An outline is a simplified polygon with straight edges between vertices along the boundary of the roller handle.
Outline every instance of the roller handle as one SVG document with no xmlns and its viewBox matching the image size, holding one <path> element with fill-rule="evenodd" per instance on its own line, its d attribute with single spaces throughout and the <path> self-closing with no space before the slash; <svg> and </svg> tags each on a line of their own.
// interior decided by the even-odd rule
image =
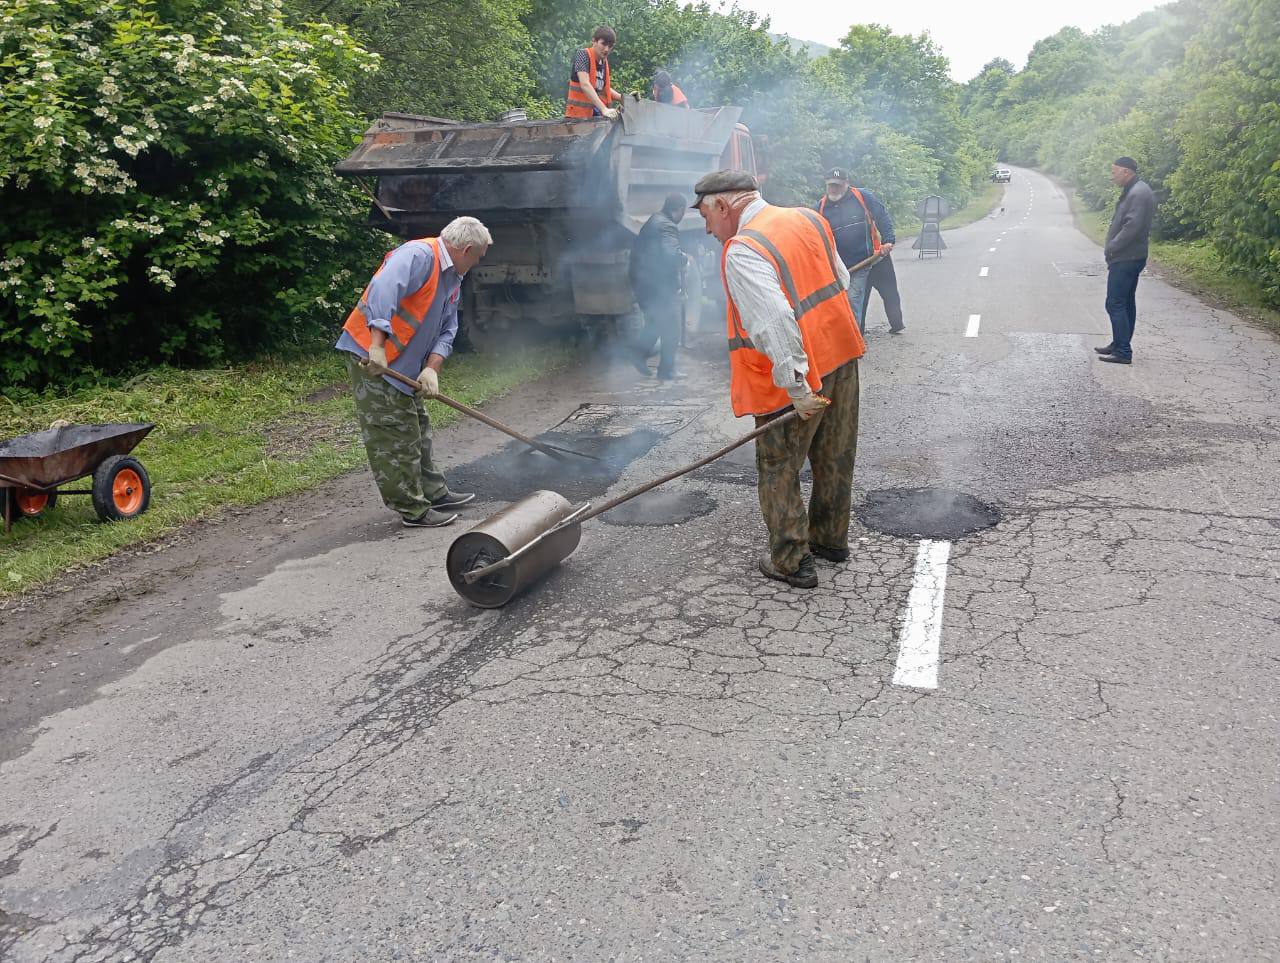
<svg viewBox="0 0 1280 963">
<path fill-rule="evenodd" d="M 486 576 L 509 566 L 544 539 L 574 524 L 580 524 L 679 477 L 705 466 L 778 426 L 793 421 L 799 417 L 799 413 L 792 409 L 747 433 L 725 446 L 695 462 L 674 470 L 658 478 L 645 483 L 593 508 L 589 502 L 584 504 L 531 541 L 505 557 L 488 565 L 468 571 L 461 576 L 466 584 L 473 584 Z"/>
</svg>

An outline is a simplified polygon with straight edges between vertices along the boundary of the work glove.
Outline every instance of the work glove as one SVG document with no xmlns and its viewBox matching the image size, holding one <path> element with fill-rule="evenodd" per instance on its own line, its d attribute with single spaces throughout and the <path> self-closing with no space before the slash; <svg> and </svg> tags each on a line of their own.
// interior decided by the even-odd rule
<svg viewBox="0 0 1280 963">
<path fill-rule="evenodd" d="M 793 406 L 802 420 L 806 420 L 823 411 L 830 403 L 829 399 L 813 393 L 806 385 L 791 394 Z"/>
<path fill-rule="evenodd" d="M 424 397 L 433 397 L 439 392 L 439 382 L 437 372 L 432 368 L 428 366 L 423 368 L 418 379 L 419 388 L 417 394 Z"/>
<path fill-rule="evenodd" d="M 387 368 L 387 361 L 385 349 L 385 345 L 379 344 L 371 344 L 367 354 L 370 361 Z"/>
</svg>

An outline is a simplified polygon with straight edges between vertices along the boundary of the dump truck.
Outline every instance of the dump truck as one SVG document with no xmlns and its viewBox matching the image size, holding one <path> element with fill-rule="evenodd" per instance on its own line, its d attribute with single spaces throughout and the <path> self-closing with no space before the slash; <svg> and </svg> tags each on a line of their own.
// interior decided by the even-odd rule
<svg viewBox="0 0 1280 963">
<path fill-rule="evenodd" d="M 618 118 L 526 120 L 522 111 L 509 111 L 501 122 L 473 124 L 401 113 L 386 113 L 370 127 L 353 153 L 335 167 L 338 174 L 356 179 L 372 195 L 371 223 L 402 238 L 436 235 L 451 219 L 464 214 L 481 218 L 494 236 L 494 246 L 464 282 L 459 317 L 471 342 L 483 345 L 527 324 L 601 332 L 635 309 L 627 270 L 633 238 L 671 191 L 692 198 L 692 187 L 703 173 L 728 167 L 763 176 L 762 151 L 740 119 L 741 108 L 729 106 L 691 110 L 626 96 Z M 694 257 L 686 282 L 691 327 L 696 327 L 704 287 L 712 298 L 720 297 L 719 243 L 706 236 L 702 217 L 690 209 L 680 224 L 683 248 Z"/>
</svg>

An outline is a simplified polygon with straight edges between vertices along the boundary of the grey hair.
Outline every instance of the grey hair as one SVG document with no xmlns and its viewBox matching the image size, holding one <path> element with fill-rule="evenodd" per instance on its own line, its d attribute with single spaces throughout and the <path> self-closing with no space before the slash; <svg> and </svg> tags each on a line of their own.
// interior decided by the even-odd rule
<svg viewBox="0 0 1280 963">
<path fill-rule="evenodd" d="M 453 220 L 441 231 L 440 238 L 447 244 L 454 248 L 463 249 L 470 246 L 487 247 L 493 243 L 492 235 L 485 225 L 475 217 L 463 216 Z"/>
</svg>

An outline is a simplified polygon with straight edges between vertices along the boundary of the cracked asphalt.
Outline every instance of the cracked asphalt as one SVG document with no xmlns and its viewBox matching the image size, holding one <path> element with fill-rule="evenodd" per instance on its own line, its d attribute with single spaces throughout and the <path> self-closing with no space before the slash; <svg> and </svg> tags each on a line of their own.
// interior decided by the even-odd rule
<svg viewBox="0 0 1280 963">
<path fill-rule="evenodd" d="M 1134 367 L 1098 365 L 1090 348 L 1107 340 L 1101 251 L 1075 230 L 1062 192 L 1040 175 L 1017 169 L 1000 215 L 951 233 L 941 260 L 896 257 L 909 332 L 890 339 L 878 302 L 871 314 L 855 504 L 869 492 L 929 487 L 963 492 L 999 508 L 1000 522 L 951 545 L 936 690 L 891 684 L 918 543 L 856 526 L 851 561 L 821 565 L 818 591 L 791 590 L 754 573 L 763 538 L 749 449 L 678 483 L 647 512 L 591 522 L 567 564 L 501 611 L 472 609 L 448 587 L 443 555 L 458 530 L 402 531 L 381 507 L 366 473 L 218 521 L 0 617 L 0 957 L 13 961 L 431 960 L 1255 960 L 1280 958 L 1276 884 L 1280 778 L 1275 682 L 1280 663 L 1280 365 L 1275 336 L 1147 275 L 1141 281 Z M 722 345 L 713 324 L 684 358 L 687 381 L 671 387 L 642 381 L 624 365 L 596 365 L 539 383 L 490 409 L 526 429 L 623 453 L 587 479 L 530 468 L 486 428 L 462 425 L 439 436 L 455 487 L 479 486 L 478 521 L 536 481 L 583 498 L 615 493 L 708 451 L 748 428 L 728 415 Z"/>
</svg>

